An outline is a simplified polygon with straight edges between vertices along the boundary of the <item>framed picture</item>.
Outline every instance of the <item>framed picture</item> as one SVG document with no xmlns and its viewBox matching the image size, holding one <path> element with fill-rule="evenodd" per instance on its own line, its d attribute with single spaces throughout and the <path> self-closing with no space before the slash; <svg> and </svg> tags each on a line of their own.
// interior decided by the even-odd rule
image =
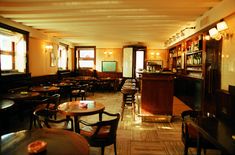
<svg viewBox="0 0 235 155">
<path fill-rule="evenodd" d="M 50 66 L 52 67 L 56 66 L 56 57 L 54 52 L 50 52 Z"/>
<path fill-rule="evenodd" d="M 117 62 L 115 61 L 102 61 L 102 72 L 116 72 Z"/>
</svg>

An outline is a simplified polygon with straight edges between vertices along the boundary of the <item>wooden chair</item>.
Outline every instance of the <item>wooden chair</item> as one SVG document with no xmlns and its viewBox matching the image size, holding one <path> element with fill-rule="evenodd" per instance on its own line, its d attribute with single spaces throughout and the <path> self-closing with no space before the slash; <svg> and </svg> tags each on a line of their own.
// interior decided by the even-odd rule
<svg viewBox="0 0 235 155">
<path fill-rule="evenodd" d="M 201 137 L 199 132 L 198 131 L 187 119 L 196 120 L 201 114 L 201 112 L 200 111 L 186 110 L 181 113 L 182 121 L 182 140 L 185 146 L 184 151 L 184 155 L 187 155 L 188 153 L 188 148 L 191 147 L 197 148 L 198 142 L 199 139 L 199 155 L 201 152 L 201 147 L 204 151 L 204 155 L 206 154 L 206 149 L 215 149 L 215 146 L 208 141 L 202 137 Z"/>
<path fill-rule="evenodd" d="M 48 96 L 50 97 L 34 100 L 28 101 L 32 103 L 31 104 L 35 106 L 31 113 L 30 120 L 30 125 L 29 129 L 32 129 L 33 123 L 35 126 L 36 120 L 36 119 L 33 113 L 35 109 L 41 109 L 39 108 L 44 109 L 44 108 L 46 109 L 53 110 L 57 110 L 57 108 L 60 102 L 60 94 L 55 94 L 51 96 Z M 54 117 L 56 120 L 56 114 L 55 112 Z"/>
<path fill-rule="evenodd" d="M 58 106 L 60 102 L 60 94 L 54 94 L 48 97 L 43 100 L 42 100 L 41 104 L 38 105 L 37 108 L 41 107 L 53 110 L 57 109 Z"/>
<path fill-rule="evenodd" d="M 115 155 L 117 154 L 116 149 L 116 134 L 118 126 L 119 119 L 120 119 L 120 113 L 112 114 L 104 111 L 102 114 L 103 117 L 103 113 L 104 114 L 110 117 L 116 117 L 113 119 L 107 120 L 96 122 L 98 123 L 89 123 L 82 120 L 79 121 L 79 128 L 80 134 L 84 136 L 88 141 L 90 145 L 90 146 L 97 147 L 101 147 L 101 154 L 104 155 L 104 150 L 105 146 L 108 146 L 114 144 L 114 147 Z M 85 125 L 81 128 L 80 129 L 80 124 L 81 124 Z"/>
<path fill-rule="evenodd" d="M 77 99 L 77 97 L 81 97 L 81 100 L 86 100 L 86 95 L 89 88 L 89 85 L 87 84 L 83 84 L 81 85 L 79 83 L 75 84 L 75 85 L 71 87 L 70 100 L 71 102 L 73 97 L 75 98 L 76 101 Z"/>
<path fill-rule="evenodd" d="M 58 119 L 52 119 L 52 116 L 56 115 L 58 111 L 56 110 L 52 110 L 41 107 L 41 108 L 36 109 L 33 114 L 34 114 L 35 120 L 36 118 L 37 125 L 34 126 L 36 127 L 45 128 L 43 127 L 50 128 L 56 128 L 68 130 L 73 131 L 74 129 L 73 121 L 70 117 L 66 116 L 66 117 Z"/>
</svg>

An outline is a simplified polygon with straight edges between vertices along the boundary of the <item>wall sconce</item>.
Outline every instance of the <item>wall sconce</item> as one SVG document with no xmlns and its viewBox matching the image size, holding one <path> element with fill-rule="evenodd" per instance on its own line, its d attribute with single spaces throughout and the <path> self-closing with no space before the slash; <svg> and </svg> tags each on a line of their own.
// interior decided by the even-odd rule
<svg viewBox="0 0 235 155">
<path fill-rule="evenodd" d="M 227 23 L 225 21 L 221 21 L 223 22 L 217 23 L 217 30 L 219 31 L 223 31 L 227 29 L 228 29 Z"/>
<path fill-rule="evenodd" d="M 152 52 L 150 53 L 152 57 L 153 56 L 155 55 L 158 56 L 161 54 L 158 52 Z"/>
<path fill-rule="evenodd" d="M 104 52 L 105 55 L 110 56 L 112 55 L 112 52 Z"/>
<path fill-rule="evenodd" d="M 214 27 L 215 28 L 211 28 L 209 31 L 209 33 L 210 37 L 216 40 L 220 40 L 222 36 L 221 35 L 218 30 Z"/>
<path fill-rule="evenodd" d="M 53 46 L 51 45 L 47 45 L 46 44 L 45 49 L 46 52 L 53 49 Z"/>
<path fill-rule="evenodd" d="M 227 39 L 231 38 L 233 34 L 226 33 L 226 31 L 228 28 L 228 26 L 226 22 L 224 21 L 220 21 L 222 22 L 217 23 L 216 28 L 214 27 L 209 30 L 210 37 L 216 40 L 220 40 L 223 36 L 226 40 Z"/>
</svg>

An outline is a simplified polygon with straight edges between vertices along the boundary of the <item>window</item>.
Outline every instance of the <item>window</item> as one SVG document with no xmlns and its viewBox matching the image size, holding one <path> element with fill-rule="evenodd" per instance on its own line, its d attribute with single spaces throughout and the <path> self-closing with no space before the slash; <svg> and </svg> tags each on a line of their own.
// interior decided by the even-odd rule
<svg viewBox="0 0 235 155">
<path fill-rule="evenodd" d="M 68 68 L 68 45 L 61 44 L 59 45 L 58 54 L 58 69 L 61 70 L 67 70 Z"/>
<path fill-rule="evenodd" d="M 11 36 L 1 35 L 0 36 L 0 42 L 1 58 L 1 69 L 2 71 L 7 70 L 13 70 L 13 54 L 14 54 L 12 45 L 12 41 Z"/>
<path fill-rule="evenodd" d="M 76 57 L 76 68 L 94 68 L 95 66 L 95 47 L 93 46 L 91 47 L 75 47 L 76 53 L 75 51 Z"/>
<path fill-rule="evenodd" d="M 0 25 L 0 57 L 1 74 L 7 73 L 11 73 L 15 72 L 24 73 L 26 72 L 26 61 L 27 63 L 26 54 L 26 34 L 22 34 L 14 31 L 10 31 L 11 27 L 8 26 L 9 30 L 2 27 L 1 26 L 6 26 L 4 25 Z M 17 30 L 15 27 L 14 30 Z M 23 32 L 26 33 L 28 32 Z"/>
</svg>

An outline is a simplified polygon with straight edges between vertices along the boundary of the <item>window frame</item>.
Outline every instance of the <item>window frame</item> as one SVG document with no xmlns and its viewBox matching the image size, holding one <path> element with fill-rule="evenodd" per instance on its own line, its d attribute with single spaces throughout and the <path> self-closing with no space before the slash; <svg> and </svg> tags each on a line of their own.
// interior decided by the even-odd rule
<svg viewBox="0 0 235 155">
<path fill-rule="evenodd" d="M 69 45 L 61 43 L 59 43 L 59 46 L 63 46 L 66 50 L 67 55 L 66 53 L 67 57 L 66 58 L 66 68 L 64 69 L 59 69 L 60 64 L 59 66 L 59 60 L 61 56 L 62 52 L 61 54 L 60 48 L 58 48 L 58 54 L 57 52 L 58 60 L 57 65 L 58 67 L 58 71 L 68 70 L 68 53 Z"/>
<path fill-rule="evenodd" d="M 23 35 L 26 45 L 26 57 L 25 72 L 20 72 L 18 73 L 24 74 L 28 74 L 29 72 L 29 66 L 28 62 L 29 64 L 28 58 L 29 42 L 29 32 L 24 30 L 13 27 L 2 23 L 0 23 L 0 28 L 1 28 L 11 31 L 19 33 Z M 5 75 L 5 74 L 8 75 L 14 74 L 15 64 L 15 44 L 16 43 L 12 42 L 12 51 L 6 51 L 2 50 L 1 49 L 0 54 L 2 53 L 6 53 L 8 55 L 12 55 L 12 69 L 10 70 L 2 70 L 1 67 L 1 59 L 0 62 L 0 76 Z M 10 54 L 11 52 L 13 54 Z"/>
<path fill-rule="evenodd" d="M 96 46 L 75 46 L 74 51 L 74 66 L 75 70 L 82 69 L 94 69 L 96 65 Z M 88 48 L 93 49 L 94 49 L 94 58 L 81 58 L 80 55 L 80 49 L 90 49 Z M 80 67 L 79 65 L 79 61 L 81 60 L 90 60 L 94 61 L 94 63 L 93 67 Z"/>
</svg>

